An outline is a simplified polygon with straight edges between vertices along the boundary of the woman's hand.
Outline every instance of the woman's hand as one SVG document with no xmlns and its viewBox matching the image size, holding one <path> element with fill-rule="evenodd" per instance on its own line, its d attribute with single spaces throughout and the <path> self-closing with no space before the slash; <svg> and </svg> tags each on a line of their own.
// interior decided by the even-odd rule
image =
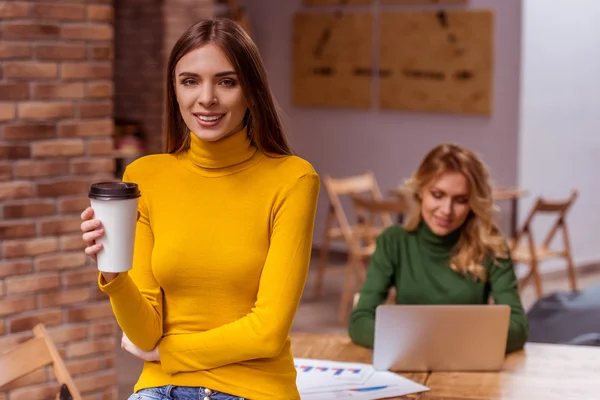
<svg viewBox="0 0 600 400">
<path fill-rule="evenodd" d="M 104 233 L 104 229 L 100 220 L 94 218 L 94 212 L 92 208 L 88 207 L 82 212 L 81 217 L 82 222 L 81 227 L 83 241 L 86 242 L 87 246 L 84 253 L 97 263 L 97 253 L 102 250 L 102 244 L 96 242 Z M 118 273 L 112 273 L 102 272 L 104 279 L 109 283 L 117 277 Z"/>
<path fill-rule="evenodd" d="M 159 354 L 158 345 L 152 350 L 147 352 L 142 350 L 133 344 L 127 337 L 123 332 L 121 346 L 123 349 L 140 359 L 151 362 L 160 360 Z"/>
</svg>

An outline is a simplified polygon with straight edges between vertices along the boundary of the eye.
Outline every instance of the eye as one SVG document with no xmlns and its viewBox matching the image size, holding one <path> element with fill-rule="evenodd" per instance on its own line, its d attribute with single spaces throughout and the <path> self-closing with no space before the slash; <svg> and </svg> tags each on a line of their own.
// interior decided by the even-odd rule
<svg viewBox="0 0 600 400">
<path fill-rule="evenodd" d="M 468 199 L 469 198 L 465 197 L 460 196 L 462 197 L 457 197 L 455 201 L 457 202 L 455 203 L 462 204 L 466 204 L 468 203 Z"/>
<path fill-rule="evenodd" d="M 184 86 L 188 86 L 193 85 L 197 82 L 194 80 L 189 78 L 184 80 L 183 79 L 182 83 Z"/>
<path fill-rule="evenodd" d="M 237 83 L 235 80 L 229 78 L 222 80 L 220 83 L 224 86 L 228 87 L 232 87 L 236 85 Z"/>
<path fill-rule="evenodd" d="M 433 191 L 430 191 L 430 193 L 434 198 L 439 199 L 443 197 L 443 194 L 440 192 L 435 190 L 431 190 Z"/>
</svg>

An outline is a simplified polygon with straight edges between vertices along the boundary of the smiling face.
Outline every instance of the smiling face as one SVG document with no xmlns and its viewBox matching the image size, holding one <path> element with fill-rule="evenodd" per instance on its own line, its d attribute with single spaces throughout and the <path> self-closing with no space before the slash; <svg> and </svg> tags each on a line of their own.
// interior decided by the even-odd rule
<svg viewBox="0 0 600 400">
<path fill-rule="evenodd" d="M 439 236 L 444 236 L 458 229 L 465 221 L 468 216 L 471 209 L 469 205 L 469 188 L 468 181 L 462 173 L 456 172 L 448 172 L 443 174 L 422 189 L 420 194 L 421 200 L 421 214 L 423 219 L 434 233 Z"/>
<path fill-rule="evenodd" d="M 234 68 L 228 59 L 218 47 L 212 44 L 207 44 L 188 53 L 180 59 L 175 68 L 174 84 L 175 92 L 181 115 L 188 128 L 199 138 L 206 141 L 217 141 L 237 132 L 243 127 L 243 121 L 248 106 Z"/>
</svg>

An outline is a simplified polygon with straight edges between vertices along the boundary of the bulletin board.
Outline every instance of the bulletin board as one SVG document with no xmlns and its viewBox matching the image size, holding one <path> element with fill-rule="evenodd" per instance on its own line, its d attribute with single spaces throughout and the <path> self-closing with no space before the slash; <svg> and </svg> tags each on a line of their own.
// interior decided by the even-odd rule
<svg viewBox="0 0 600 400">
<path fill-rule="evenodd" d="M 437 112 L 450 112 L 474 114 L 491 114 L 492 104 L 493 50 L 493 13 L 488 10 L 459 10 L 455 11 L 426 11 L 382 12 L 380 22 L 380 68 L 382 72 L 379 83 L 379 106 L 383 109 L 413 110 Z"/>
<path fill-rule="evenodd" d="M 374 0 L 303 0 L 303 5 L 308 6 L 333 6 L 340 5 L 338 6 L 353 5 L 369 5 L 374 3 Z M 287 1 L 285 0 L 279 0 L 282 1 Z"/>
<path fill-rule="evenodd" d="M 372 49 L 372 15 L 367 12 L 356 12 L 354 13 L 296 13 L 294 19 L 293 48 L 293 103 L 300 106 L 310 106 L 356 108 L 370 108 L 372 104 L 371 92 L 373 60 Z"/>
<path fill-rule="evenodd" d="M 441 5 L 464 4 L 468 4 L 469 0 L 380 0 L 380 4 L 384 4 L 385 5 L 389 4 L 406 5 Z M 304 0 L 309 1 L 311 0 Z"/>
</svg>

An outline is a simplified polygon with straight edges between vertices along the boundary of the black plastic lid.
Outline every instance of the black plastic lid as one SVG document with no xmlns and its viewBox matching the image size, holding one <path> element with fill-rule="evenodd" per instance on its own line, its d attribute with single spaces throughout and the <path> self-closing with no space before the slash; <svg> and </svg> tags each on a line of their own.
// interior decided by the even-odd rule
<svg viewBox="0 0 600 400">
<path fill-rule="evenodd" d="M 139 189 L 137 184 L 130 182 L 120 182 L 117 181 L 113 182 L 99 182 L 91 185 L 88 197 L 97 200 L 123 200 L 137 198 L 141 196 Z"/>
</svg>

